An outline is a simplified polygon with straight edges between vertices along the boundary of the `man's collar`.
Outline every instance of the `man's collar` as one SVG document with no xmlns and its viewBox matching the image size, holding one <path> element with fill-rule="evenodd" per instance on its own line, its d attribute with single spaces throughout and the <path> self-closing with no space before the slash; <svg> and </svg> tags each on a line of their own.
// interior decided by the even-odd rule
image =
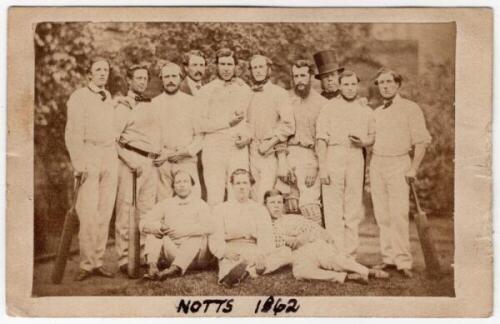
<svg viewBox="0 0 500 324">
<path fill-rule="evenodd" d="M 102 91 L 103 91 L 107 92 L 106 91 L 104 87 L 100 88 L 96 86 L 93 82 L 89 82 L 88 84 L 88 88 L 92 91 L 96 93 L 98 93 Z"/>
<path fill-rule="evenodd" d="M 200 81 L 196 81 L 194 80 L 189 76 L 187 76 L 187 82 L 189 86 L 192 90 L 199 90 L 200 87 L 201 89 L 202 83 L 200 79 Z"/>
<path fill-rule="evenodd" d="M 184 198 L 180 198 L 180 197 L 176 195 L 174 199 L 175 199 L 177 204 L 180 205 L 187 205 L 191 202 L 193 198 L 192 199 L 192 194 L 188 195 L 190 196 Z"/>
</svg>

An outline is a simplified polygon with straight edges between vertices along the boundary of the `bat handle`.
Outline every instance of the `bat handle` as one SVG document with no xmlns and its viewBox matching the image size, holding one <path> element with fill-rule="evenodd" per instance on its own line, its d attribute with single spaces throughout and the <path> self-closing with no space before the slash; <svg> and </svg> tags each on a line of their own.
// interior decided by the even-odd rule
<svg viewBox="0 0 500 324">
<path fill-rule="evenodd" d="M 412 178 L 410 182 L 409 180 L 409 184 L 413 195 L 417 210 L 420 213 L 422 213 L 422 211 L 420 203 L 415 187 L 413 179 Z"/>
</svg>

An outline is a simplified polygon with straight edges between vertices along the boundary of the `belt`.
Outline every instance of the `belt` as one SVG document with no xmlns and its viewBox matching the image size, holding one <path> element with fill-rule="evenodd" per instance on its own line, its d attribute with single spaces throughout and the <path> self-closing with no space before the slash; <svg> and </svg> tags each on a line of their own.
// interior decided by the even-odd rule
<svg viewBox="0 0 500 324">
<path fill-rule="evenodd" d="M 300 143 L 288 143 L 288 146 L 296 146 L 308 149 L 314 149 L 314 144 L 307 144 L 307 145 Z"/>
<path fill-rule="evenodd" d="M 247 243 L 256 244 L 256 240 L 252 238 L 247 239 L 245 238 L 237 238 L 235 239 L 231 239 L 226 241 L 229 243 Z"/>
<path fill-rule="evenodd" d="M 155 159 L 159 157 L 159 155 L 158 153 L 154 153 L 148 152 L 132 146 L 127 143 L 123 143 L 119 142 L 119 145 L 124 148 L 128 150 L 132 151 L 140 155 L 151 159 Z"/>
</svg>

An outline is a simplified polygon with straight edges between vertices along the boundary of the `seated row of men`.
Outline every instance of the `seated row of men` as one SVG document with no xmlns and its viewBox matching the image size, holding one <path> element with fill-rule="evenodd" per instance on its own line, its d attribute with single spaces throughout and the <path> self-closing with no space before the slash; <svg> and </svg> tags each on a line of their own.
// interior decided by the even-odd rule
<svg viewBox="0 0 500 324">
<path fill-rule="evenodd" d="M 359 79 L 355 73 L 339 67 L 333 51 L 318 52 L 314 57 L 319 73 L 314 75 L 314 65 L 305 59 L 293 63 L 290 70 L 294 88 L 289 92 L 270 82 L 272 60 L 262 55 L 255 55 L 250 60 L 251 87 L 234 75 L 238 60 L 233 51 L 221 48 L 215 55 L 217 78 L 202 86 L 200 67 L 207 65 L 203 54 L 198 51 L 188 53 L 184 62 L 185 77 L 180 65 L 169 62 L 162 67 L 160 73 L 164 92 L 151 100 L 143 96 L 149 82 L 149 71 L 145 66 L 135 65 L 128 69 L 129 94 L 112 100 L 105 87 L 109 74 L 109 62 L 102 58 L 95 58 L 90 65 L 88 86 L 74 92 L 68 102 L 66 141 L 72 164 L 82 183 L 76 207 L 80 220 L 80 272 L 76 280 L 82 280 L 93 274 L 111 276 L 102 266 L 108 228 L 114 205 L 116 212 L 116 245 L 121 271 L 127 268 L 129 220 L 135 191 L 137 195 L 136 207 L 142 218 L 155 204 L 173 196 L 172 184 L 175 173 L 182 170 L 193 178 L 195 198 L 201 198 L 202 186 L 206 191 L 206 200 L 212 211 L 226 200 L 232 201 L 236 193 L 230 184 L 230 174 L 239 169 L 250 171 L 255 180 L 252 190 L 252 198 L 262 205 L 265 191 L 277 189 L 298 201 L 298 210 L 306 218 L 326 227 L 341 254 L 354 260 L 358 246 L 358 227 L 362 217 L 362 200 L 364 172 L 363 148 L 373 145 L 370 173 L 375 216 L 379 225 L 383 263 L 379 268 L 396 267 L 411 278 L 412 259 L 409 247 L 408 218 L 408 185 L 404 179 L 414 178 L 430 141 L 422 112 L 416 104 L 398 96 L 402 78 L 391 70 L 381 69 L 375 79 L 385 103 L 373 112 L 358 95 Z M 312 76 L 323 81 L 324 97 L 311 88 Z M 325 91 L 332 83 L 338 86 L 336 99 Z M 413 146 L 416 150 L 412 160 L 408 154 Z M 323 202 L 324 218 L 320 210 Z"/>
<path fill-rule="evenodd" d="M 388 278 L 388 273 L 381 270 L 367 268 L 341 253 L 335 245 L 329 233 L 315 222 L 296 214 L 284 215 L 283 193 L 275 189 L 267 191 L 264 196 L 265 207 L 250 198 L 251 186 L 255 181 L 247 170 L 239 169 L 234 171 L 230 177 L 230 182 L 234 192 L 234 198 L 218 205 L 211 211 L 207 204 L 193 193 L 194 180 L 189 173 L 182 171 L 175 172 L 173 187 L 175 196 L 158 203 L 152 210 L 145 214 L 140 224 L 141 231 L 145 234 L 145 258 L 148 264 L 148 272 L 144 277 L 153 280 L 182 275 L 190 268 L 204 269 L 217 259 L 219 283 L 227 287 L 232 287 L 248 276 L 253 277 L 270 273 L 286 265 L 292 265 L 294 278 L 301 279 L 326 280 L 343 283 L 346 279 L 367 285 L 370 276 L 378 278 Z M 170 266 L 160 271 L 157 264 L 162 254 Z"/>
</svg>

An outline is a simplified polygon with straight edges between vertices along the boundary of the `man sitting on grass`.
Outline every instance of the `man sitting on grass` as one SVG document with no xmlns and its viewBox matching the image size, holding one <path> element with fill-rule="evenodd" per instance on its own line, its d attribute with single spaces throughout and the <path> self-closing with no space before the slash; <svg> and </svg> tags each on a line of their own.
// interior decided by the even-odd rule
<svg viewBox="0 0 500 324">
<path fill-rule="evenodd" d="M 149 268 L 145 278 L 155 280 L 184 274 L 188 268 L 205 268 L 214 260 L 208 249 L 208 236 L 212 233 L 214 228 L 209 207 L 200 197 L 191 194 L 195 183 L 193 178 L 188 172 L 180 170 L 173 174 L 173 187 L 175 196 L 164 200 L 159 203 L 140 220 L 140 230 L 146 235 L 145 244 L 145 252 Z M 160 272 L 157 265 L 163 248 L 164 257 L 171 263 L 169 267 Z"/>
<path fill-rule="evenodd" d="M 278 190 L 273 189 L 266 192 L 264 196 L 264 202 L 273 220 L 274 234 L 277 247 L 287 246 L 294 250 L 293 261 L 293 274 L 296 279 L 304 279 L 327 280 L 342 283 L 347 280 L 363 284 L 367 284 L 370 276 L 377 278 L 388 278 L 389 274 L 381 270 L 370 269 L 341 254 L 335 246 L 329 233 L 315 222 L 307 219 L 303 216 L 290 214 L 284 215 L 284 205 L 282 193 Z"/>
</svg>

